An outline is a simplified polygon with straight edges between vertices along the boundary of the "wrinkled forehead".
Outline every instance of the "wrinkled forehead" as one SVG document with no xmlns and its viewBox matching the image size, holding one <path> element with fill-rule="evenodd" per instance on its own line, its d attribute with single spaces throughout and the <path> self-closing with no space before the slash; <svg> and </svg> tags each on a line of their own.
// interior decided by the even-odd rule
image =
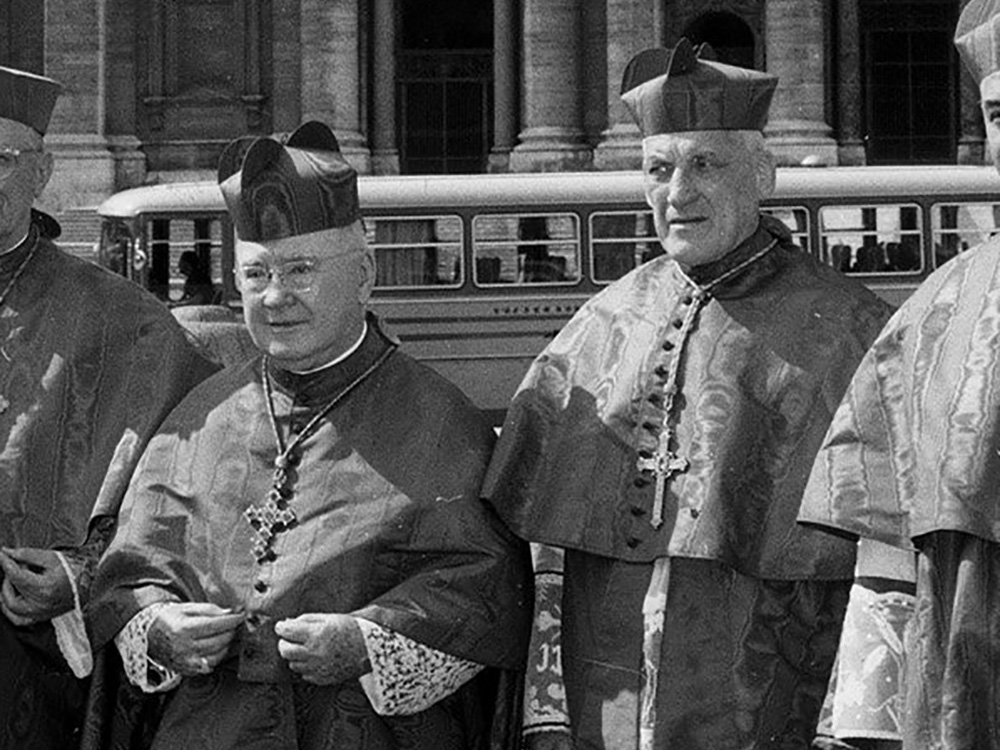
<svg viewBox="0 0 1000 750">
<path fill-rule="evenodd" d="M 659 157 L 674 159 L 708 153 L 716 153 L 722 155 L 733 155 L 745 150 L 744 141 L 740 134 L 744 131 L 724 130 L 699 130 L 658 134 L 645 137 L 642 142 L 644 158 Z"/>
<path fill-rule="evenodd" d="M 249 241 L 236 238 L 235 247 L 237 260 L 242 264 L 250 262 L 276 262 L 308 258 L 321 259 L 362 252 L 366 246 L 363 227 L 360 221 L 347 226 L 325 229 L 320 231 L 273 240 L 259 241 Z"/>
<path fill-rule="evenodd" d="M 42 136 L 31 127 L 21 122 L 0 117 L 0 148 L 40 148 L 43 142 Z"/>
</svg>

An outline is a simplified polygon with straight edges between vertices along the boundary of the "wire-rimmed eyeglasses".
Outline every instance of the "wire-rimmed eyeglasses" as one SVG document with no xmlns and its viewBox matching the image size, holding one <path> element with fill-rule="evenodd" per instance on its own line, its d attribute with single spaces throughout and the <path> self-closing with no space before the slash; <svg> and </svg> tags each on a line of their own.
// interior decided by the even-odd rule
<svg viewBox="0 0 1000 750">
<path fill-rule="evenodd" d="M 30 149 L 26 148 L 22 149 L 9 147 L 0 148 L 0 180 L 8 177 L 15 171 L 18 165 L 20 157 L 25 154 L 34 153 L 41 153 L 41 149 Z"/>
<path fill-rule="evenodd" d="M 290 261 L 271 267 L 261 264 L 250 264 L 237 267 L 234 271 L 239 289 L 251 293 L 262 293 L 267 289 L 273 279 L 282 288 L 298 292 L 310 292 L 316 283 L 319 274 L 317 261 L 304 259 Z"/>
</svg>

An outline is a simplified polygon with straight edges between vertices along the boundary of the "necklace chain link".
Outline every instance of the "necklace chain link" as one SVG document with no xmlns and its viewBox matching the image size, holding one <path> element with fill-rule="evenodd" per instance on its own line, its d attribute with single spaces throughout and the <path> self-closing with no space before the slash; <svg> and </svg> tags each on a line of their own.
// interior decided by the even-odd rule
<svg viewBox="0 0 1000 750">
<path fill-rule="evenodd" d="M 314 415 L 300 432 L 294 435 L 286 447 L 278 424 L 268 368 L 269 359 L 266 355 L 262 358 L 261 373 L 267 409 L 278 452 L 274 462 L 272 485 L 260 507 L 252 504 L 244 510 L 244 516 L 253 529 L 252 540 L 252 554 L 259 564 L 274 558 L 272 543 L 276 533 L 291 527 L 297 520 L 294 510 L 287 505 L 293 494 L 289 486 L 290 480 L 289 471 L 293 464 L 293 452 L 316 428 L 337 404 L 378 368 L 395 349 L 395 345 L 390 345 L 376 360 Z"/>
</svg>

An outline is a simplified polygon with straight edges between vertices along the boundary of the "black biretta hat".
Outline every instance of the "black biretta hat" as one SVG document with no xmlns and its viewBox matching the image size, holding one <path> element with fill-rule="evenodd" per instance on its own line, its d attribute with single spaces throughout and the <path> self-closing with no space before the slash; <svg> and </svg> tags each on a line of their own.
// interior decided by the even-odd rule
<svg viewBox="0 0 1000 750">
<path fill-rule="evenodd" d="M 0 118 L 16 121 L 33 128 L 41 135 L 45 134 L 58 96 L 61 90 L 60 84 L 52 79 L 8 67 L 0 67 Z"/>
<path fill-rule="evenodd" d="M 754 70 L 719 63 L 706 58 L 704 45 L 696 49 L 687 38 L 682 38 L 672 50 L 657 48 L 645 50 L 632 58 L 626 67 L 623 77 L 621 98 L 635 119 L 644 137 L 667 133 L 707 130 L 762 130 L 767 122 L 769 106 L 778 81 L 775 76 Z"/>
<path fill-rule="evenodd" d="M 230 143 L 221 156 L 218 173 L 218 181 L 238 236 L 243 240 L 260 242 L 280 239 L 353 224 L 360 219 L 356 170 L 344 159 L 335 135 L 327 125 L 313 120 L 302 125 L 283 141 L 268 137 L 243 137 Z"/>
</svg>

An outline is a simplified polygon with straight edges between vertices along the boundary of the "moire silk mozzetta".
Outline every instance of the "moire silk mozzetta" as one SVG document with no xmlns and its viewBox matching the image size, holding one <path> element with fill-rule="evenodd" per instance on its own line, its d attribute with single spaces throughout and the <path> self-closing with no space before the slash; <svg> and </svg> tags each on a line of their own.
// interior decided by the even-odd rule
<svg viewBox="0 0 1000 750">
<path fill-rule="evenodd" d="M 717 559 L 748 575 L 780 579 L 851 578 L 853 570 L 853 543 L 797 524 L 796 517 L 811 465 L 856 364 L 889 315 L 890 308 L 861 286 L 817 262 L 792 243 L 782 224 L 765 218 L 755 234 L 720 261 L 685 274 L 673 261 L 662 257 L 643 265 L 588 302 L 534 362 L 512 403 L 484 489 L 510 526 L 528 539 L 628 561 L 647 562 L 664 555 Z M 650 475 L 637 469 L 638 458 L 655 453 L 663 418 L 663 386 L 673 355 L 682 349 L 674 417 L 675 453 L 688 461 L 687 469 L 672 477 L 667 488 L 664 525 L 657 529 L 650 522 L 654 490 Z M 678 339 L 695 287 L 705 287 L 767 246 L 777 236 L 779 245 L 743 270 L 712 288 L 683 347 Z"/>
<path fill-rule="evenodd" d="M 0 537 L 3 547 L 71 547 L 83 542 L 91 515 L 114 515 L 141 450 L 167 412 L 194 385 L 215 369 L 199 357 L 163 304 L 134 285 L 90 263 L 65 254 L 33 229 L 28 242 L 0 260 L 0 287 L 34 247 L 34 253 L 0 311 L 0 511 L 3 515 Z"/>
<path fill-rule="evenodd" d="M 830 428 L 812 474 L 801 519 L 908 548 L 912 539 L 937 530 L 962 531 L 992 541 L 1000 541 L 1000 505 L 996 501 L 1000 480 L 1000 377 L 996 365 L 1000 351 L 1000 240 L 995 239 L 956 258 L 934 273 L 893 317 L 865 357 Z"/>
</svg>

